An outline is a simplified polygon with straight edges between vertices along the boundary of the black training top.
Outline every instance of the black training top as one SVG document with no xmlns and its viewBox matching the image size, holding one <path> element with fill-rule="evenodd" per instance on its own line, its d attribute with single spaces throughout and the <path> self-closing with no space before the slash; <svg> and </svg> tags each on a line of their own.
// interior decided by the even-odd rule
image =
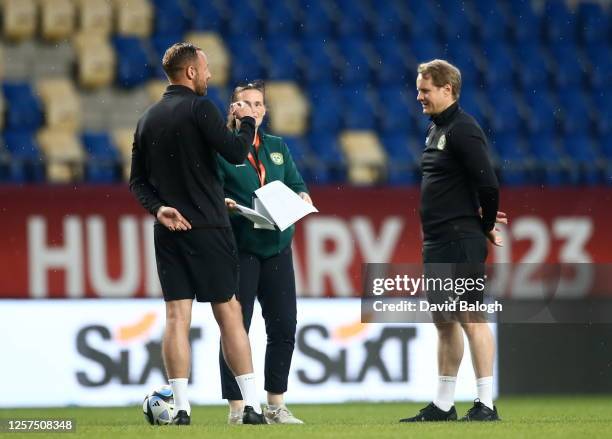
<svg viewBox="0 0 612 439">
<path fill-rule="evenodd" d="M 161 206 L 175 207 L 194 227 L 230 227 L 229 219 L 224 200 L 224 192 L 217 174 L 217 152 L 231 163 L 243 163 L 254 138 L 255 120 L 250 117 L 241 118 L 240 132 L 235 133 L 228 129 L 218 108 L 209 100 L 199 96 L 189 88 L 181 85 L 169 85 L 160 101 L 148 108 L 138 122 L 133 144 L 130 183 L 130 188 L 144 208 L 155 216 Z"/>
<path fill-rule="evenodd" d="M 488 154 L 486 136 L 474 118 L 463 111 L 455 102 L 441 113 L 432 117 L 432 122 L 428 128 L 425 148 L 422 155 L 421 167 L 423 175 L 421 187 L 421 201 L 420 212 L 425 242 L 438 241 L 447 241 L 467 237 L 481 236 L 493 228 L 499 203 L 499 185 Z M 477 211 L 482 206 L 482 219 Z"/>
</svg>

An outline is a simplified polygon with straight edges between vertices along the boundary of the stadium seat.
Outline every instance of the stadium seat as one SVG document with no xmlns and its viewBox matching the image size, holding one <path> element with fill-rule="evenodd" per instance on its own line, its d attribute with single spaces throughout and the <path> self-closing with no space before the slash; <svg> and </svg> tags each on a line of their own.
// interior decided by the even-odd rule
<svg viewBox="0 0 612 439">
<path fill-rule="evenodd" d="M 153 27 L 153 20 L 154 10 L 149 0 L 114 0 L 113 4 L 116 14 L 116 32 L 121 36 L 148 37 L 151 35 Z"/>
<path fill-rule="evenodd" d="M 520 44 L 538 44 L 541 40 L 543 26 L 543 18 L 541 13 L 536 13 L 533 8 L 533 2 L 530 0 L 515 0 L 507 2 L 512 19 L 510 20 L 513 37 Z"/>
<path fill-rule="evenodd" d="M 549 42 L 565 41 L 574 42 L 576 38 L 577 21 L 575 12 L 569 10 L 566 2 L 555 0 L 547 0 L 544 7 L 543 14 L 545 18 L 545 23 L 546 35 Z"/>
<path fill-rule="evenodd" d="M 38 81 L 37 86 L 38 94 L 42 100 L 45 111 L 45 118 L 46 126 L 50 128 L 57 128 L 71 131 L 75 131 L 80 128 L 80 121 L 81 111 L 79 97 L 72 81 L 65 78 L 57 79 L 48 79 Z"/>
<path fill-rule="evenodd" d="M 11 156 L 11 160 L 8 180 L 15 183 L 32 182 L 40 182 L 44 180 L 45 176 L 43 164 L 39 149 L 34 139 L 33 131 L 17 130 L 13 131 L 4 131 L 4 142 L 6 149 Z"/>
<path fill-rule="evenodd" d="M 400 36 L 405 33 L 409 27 L 410 19 L 409 15 L 403 3 L 398 1 L 386 1 L 384 7 L 377 7 L 373 9 L 370 21 L 373 36 Z"/>
<path fill-rule="evenodd" d="M 188 30 L 189 22 L 186 10 L 182 1 L 180 0 L 152 0 L 154 8 L 154 33 L 157 35 L 166 35 L 183 34 Z"/>
<path fill-rule="evenodd" d="M 602 89 L 610 86 L 611 82 L 610 73 L 612 70 L 612 47 L 603 41 L 595 43 L 590 43 L 585 47 L 585 51 L 589 58 L 590 70 L 588 77 L 593 87 Z"/>
<path fill-rule="evenodd" d="M 562 184 L 568 180 L 563 171 L 564 157 L 556 142 L 552 138 L 549 134 L 542 135 L 538 133 L 533 133 L 528 139 L 529 149 L 534 158 L 537 169 L 536 177 L 539 182 L 554 186 Z"/>
<path fill-rule="evenodd" d="M 551 53 L 557 66 L 554 77 L 558 87 L 562 88 L 580 86 L 586 78 L 586 61 L 573 42 L 558 41 L 550 45 Z"/>
<path fill-rule="evenodd" d="M 267 58 L 265 53 L 265 49 L 261 42 L 247 37 L 240 36 L 238 37 L 232 37 L 227 39 L 228 51 L 231 55 L 231 85 L 234 86 L 240 82 L 249 81 L 264 78 Z"/>
<path fill-rule="evenodd" d="M 335 43 L 331 43 L 320 37 L 307 37 L 301 40 L 301 45 L 303 53 L 303 59 L 302 68 L 300 76 L 304 82 L 313 86 L 324 83 L 333 83 L 335 72 L 337 70 L 338 60 L 336 56 L 336 48 Z"/>
<path fill-rule="evenodd" d="M 399 42 L 391 38 L 382 37 L 374 40 L 375 57 L 373 66 L 377 82 L 380 86 L 395 84 L 402 85 L 413 81 L 415 74 L 414 65 L 416 61 L 407 55 L 409 51 Z"/>
<path fill-rule="evenodd" d="M 561 107 L 561 120 L 565 134 L 573 134 L 591 132 L 590 113 L 590 109 L 586 102 L 582 92 L 576 88 L 568 88 L 559 93 L 559 100 Z"/>
<path fill-rule="evenodd" d="M 309 137 L 309 142 L 313 155 L 313 160 L 311 164 L 311 169 L 313 181 L 319 184 L 330 183 L 346 182 L 346 161 L 339 145 L 338 140 L 335 134 L 325 133 L 318 134 L 311 134 Z"/>
<path fill-rule="evenodd" d="M 377 113 L 378 119 L 378 126 L 380 134 L 389 135 L 399 133 L 407 133 L 413 130 L 413 128 L 409 121 L 411 115 L 416 115 L 417 102 L 407 89 L 405 86 L 398 85 L 396 86 L 390 85 L 378 89 L 379 104 Z"/>
<path fill-rule="evenodd" d="M 3 0 L 0 4 L 2 8 L 1 12 L 3 27 L 3 34 L 7 39 L 14 40 L 22 40 L 31 38 L 35 35 L 38 19 L 38 9 L 35 0 Z"/>
<path fill-rule="evenodd" d="M 529 89 L 534 90 L 539 89 L 546 85 L 549 81 L 551 69 L 551 61 L 547 52 L 543 50 L 542 46 L 532 41 L 519 42 L 515 47 L 515 51 L 517 63 L 516 72 L 520 83 L 524 89 Z M 535 69 L 533 66 L 539 66 Z"/>
<path fill-rule="evenodd" d="M 434 4 L 430 2 L 419 1 L 417 2 L 408 2 L 406 3 L 410 17 L 410 25 L 408 29 L 409 34 L 413 37 L 413 41 L 418 40 L 420 44 L 432 40 L 428 38 L 424 39 L 420 38 L 424 35 L 436 35 L 439 29 L 443 29 L 443 22 L 440 11 L 436 9 Z M 419 62 L 435 58 L 439 58 L 441 56 L 429 56 L 429 54 L 423 58 L 417 56 Z"/>
<path fill-rule="evenodd" d="M 256 39 L 263 33 L 261 24 L 262 12 L 255 3 L 248 0 L 233 0 L 231 8 L 231 19 L 227 20 L 227 25 L 230 35 L 239 35 L 251 38 Z"/>
<path fill-rule="evenodd" d="M 367 1 L 361 0 L 337 0 L 335 3 L 337 14 L 342 17 L 337 22 L 335 30 L 338 37 L 364 37 L 368 32 L 370 25 L 370 17 L 374 14 Z"/>
<path fill-rule="evenodd" d="M 289 41 L 286 41 L 284 37 L 273 37 L 264 42 L 267 53 L 267 76 L 268 80 L 294 80 L 298 79 L 299 73 L 299 67 L 297 62 L 298 58 L 298 51 L 294 44 Z"/>
<path fill-rule="evenodd" d="M 312 110 L 310 120 L 310 133 L 318 136 L 330 134 L 334 135 L 339 131 L 342 126 L 342 105 L 340 93 L 337 88 L 329 84 L 319 84 L 308 87 L 309 98 Z"/>
<path fill-rule="evenodd" d="M 439 3 L 446 17 L 443 29 L 447 41 L 471 41 L 474 33 L 474 27 L 478 19 L 472 6 L 469 2 L 459 2 L 452 0 L 444 0 Z"/>
<path fill-rule="evenodd" d="M 47 178 L 50 182 L 64 183 L 83 180 L 83 167 L 85 158 L 85 154 L 80 141 L 74 133 L 66 130 L 50 129 L 45 128 L 38 133 L 37 139 L 46 162 Z"/>
<path fill-rule="evenodd" d="M 114 44 L 117 55 L 117 63 L 116 80 L 119 85 L 126 88 L 138 86 L 145 83 L 152 75 L 152 63 L 150 62 L 149 55 L 145 48 L 143 40 L 135 37 L 114 37 Z"/>
<path fill-rule="evenodd" d="M 578 168 L 579 176 L 579 180 L 574 182 L 592 185 L 597 184 L 601 182 L 601 167 L 603 163 L 602 159 L 588 136 L 582 133 L 574 135 L 565 136 L 562 141 L 565 150 L 572 160 L 572 163 Z"/>
<path fill-rule="evenodd" d="M 117 181 L 118 171 L 120 169 L 118 165 L 121 163 L 119 154 L 117 150 L 113 145 L 110 136 L 106 133 L 99 133 L 87 132 L 82 135 L 82 141 L 88 156 L 85 172 L 86 181 L 94 183 L 109 183 Z"/>
<path fill-rule="evenodd" d="M 269 113 L 269 121 L 271 131 L 280 135 L 292 135 L 296 136 L 305 134 L 308 124 L 308 120 L 310 108 L 308 102 L 297 85 L 292 82 L 280 82 L 268 82 L 266 85 L 266 96 L 267 106 Z"/>
<path fill-rule="evenodd" d="M 349 87 L 360 85 L 364 85 L 372 81 L 372 72 L 371 51 L 368 44 L 363 39 L 349 37 L 351 38 L 344 38 L 338 41 L 338 48 L 341 56 L 342 62 L 340 66 L 340 83 Z"/>
<path fill-rule="evenodd" d="M 112 139 L 112 143 L 116 146 L 121 158 L 122 170 L 124 180 L 129 180 L 131 162 L 132 150 L 134 138 L 134 128 L 121 128 L 115 130 L 111 133 Z"/>
<path fill-rule="evenodd" d="M 607 14 L 600 3 L 592 2 L 587 2 L 583 1 L 578 3 L 577 7 L 578 9 L 578 17 L 580 38 L 583 43 L 592 44 L 609 39 L 609 9 Z"/>
<path fill-rule="evenodd" d="M 478 23 L 477 28 L 482 42 L 494 40 L 501 41 L 507 38 L 508 32 L 508 24 L 505 12 L 500 6 L 500 2 L 487 0 L 475 0 L 474 5 L 478 18 Z"/>
<path fill-rule="evenodd" d="M 497 134 L 508 133 L 517 133 L 522 127 L 522 110 L 517 104 L 517 96 L 509 89 L 489 89 L 488 94 L 493 111 L 489 116 L 492 131 Z"/>
<path fill-rule="evenodd" d="M 154 79 L 149 81 L 146 86 L 147 93 L 151 102 L 156 102 L 160 100 L 168 85 L 169 85 L 168 81 Z"/>
<path fill-rule="evenodd" d="M 230 56 L 221 37 L 217 34 L 212 32 L 204 33 L 191 33 L 186 36 L 186 40 L 201 48 L 207 56 L 210 71 L 212 76 L 209 81 L 209 85 L 223 86 L 227 84 L 229 79 L 230 60 Z"/>
<path fill-rule="evenodd" d="M 72 0 L 43 0 L 40 2 L 41 10 L 41 34 L 44 39 L 51 41 L 58 41 L 67 38 L 74 32 L 76 15 L 75 5 Z"/>
<path fill-rule="evenodd" d="M 552 99 L 550 94 L 547 89 L 542 87 L 537 89 L 529 90 L 525 92 L 525 99 L 528 115 L 527 120 L 527 128 L 530 133 L 546 137 L 551 137 L 555 129 L 556 119 L 555 103 Z"/>
<path fill-rule="evenodd" d="M 5 115 L 5 105 L 4 96 L 2 92 L 0 90 L 0 132 L 2 131 L 4 127 Z"/>
<path fill-rule="evenodd" d="M 486 60 L 486 77 L 487 83 L 490 87 L 511 86 L 514 80 L 513 73 L 514 60 L 512 56 L 510 46 L 498 40 L 491 43 L 484 43 L 484 47 L 483 55 Z"/>
<path fill-rule="evenodd" d="M 6 117 L 6 128 L 12 130 L 37 130 L 42 124 L 43 120 L 42 107 L 40 101 L 35 95 L 31 87 L 28 83 L 4 83 L 3 90 L 7 108 Z"/>
<path fill-rule="evenodd" d="M 221 2 L 206 0 L 187 0 L 188 10 L 188 14 L 191 19 L 190 28 L 194 31 L 198 31 L 215 32 L 219 33 L 226 28 L 224 18 L 227 14 L 225 2 Z"/>
<path fill-rule="evenodd" d="M 293 2 L 280 2 L 276 0 L 267 0 L 263 2 L 266 12 L 266 18 L 263 23 L 264 27 L 264 31 L 268 38 L 272 36 L 288 38 L 290 40 L 295 37 L 299 22 L 298 17 L 298 9 Z"/>
<path fill-rule="evenodd" d="M 344 106 L 342 114 L 344 121 L 343 126 L 347 129 L 353 129 L 372 130 L 376 128 L 378 103 L 376 99 L 376 94 L 370 91 L 365 87 L 360 88 L 343 88 L 341 92 L 343 99 Z"/>
<path fill-rule="evenodd" d="M 113 31 L 113 5 L 106 0 L 77 0 L 79 23 L 79 30 L 82 32 L 89 32 L 107 36 Z"/>
<path fill-rule="evenodd" d="M 79 84 L 83 87 L 93 89 L 107 86 L 111 84 L 115 77 L 116 56 L 113 48 L 102 34 L 92 33 L 81 33 L 75 37 L 74 42 L 77 55 Z"/>
<path fill-rule="evenodd" d="M 387 162 L 387 158 L 383 148 L 375 132 L 362 130 L 349 130 L 340 133 L 340 144 L 346 158 L 348 169 L 348 176 L 349 182 L 359 185 L 370 185 L 379 182 L 384 181 Z"/>
<path fill-rule="evenodd" d="M 208 88 L 206 97 L 211 100 L 220 110 L 223 114 L 228 108 L 231 96 L 231 93 L 228 93 L 224 87 L 209 86 Z M 267 123 L 265 118 L 262 127 Z"/>
<path fill-rule="evenodd" d="M 334 22 L 332 18 L 332 12 L 327 3 L 320 0 L 315 0 L 310 2 L 309 7 L 302 7 L 299 14 L 300 20 L 299 32 L 303 36 L 327 38 L 332 34 L 334 26 Z"/>
</svg>

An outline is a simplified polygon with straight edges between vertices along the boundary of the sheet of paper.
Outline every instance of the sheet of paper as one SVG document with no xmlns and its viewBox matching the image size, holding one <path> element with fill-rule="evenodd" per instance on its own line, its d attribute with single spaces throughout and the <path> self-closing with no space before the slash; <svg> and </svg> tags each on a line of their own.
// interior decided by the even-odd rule
<svg viewBox="0 0 612 439">
<path fill-rule="evenodd" d="M 236 212 L 253 222 L 254 224 L 262 227 L 274 229 L 274 221 L 258 212 L 257 211 L 242 205 L 236 204 Z"/>
<path fill-rule="evenodd" d="M 254 228 L 257 229 L 275 230 L 275 223 L 270 219 L 271 217 L 265 208 L 262 203 L 258 198 L 254 198 L 253 202 L 254 206 L 254 210 L 259 214 L 270 220 L 271 224 L 264 224 L 254 223 Z"/>
<path fill-rule="evenodd" d="M 305 201 L 292 190 L 280 181 L 274 181 L 254 191 L 265 208 L 270 217 L 276 224 L 279 229 L 283 231 L 302 218 L 310 213 L 319 212 L 316 208 Z"/>
</svg>

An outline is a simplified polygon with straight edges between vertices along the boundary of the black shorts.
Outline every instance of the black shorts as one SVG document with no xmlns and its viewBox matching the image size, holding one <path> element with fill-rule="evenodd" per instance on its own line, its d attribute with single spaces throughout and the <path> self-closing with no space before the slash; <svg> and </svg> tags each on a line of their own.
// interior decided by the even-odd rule
<svg viewBox="0 0 612 439">
<path fill-rule="evenodd" d="M 238 282 L 239 264 L 236 244 L 231 228 L 210 228 L 194 229 L 187 231 L 173 232 L 161 225 L 154 225 L 154 238 L 157 267 L 159 277 L 165 301 L 185 299 L 195 299 L 199 302 L 225 302 L 231 299 L 238 291 Z"/>
<path fill-rule="evenodd" d="M 425 279 L 428 281 L 427 296 L 429 303 L 444 303 L 450 300 L 456 301 L 460 300 L 472 304 L 477 302 L 482 303 L 484 299 L 484 288 L 485 262 L 488 254 L 487 239 L 483 237 L 465 238 L 444 242 L 426 242 L 423 246 L 423 258 Z"/>
</svg>

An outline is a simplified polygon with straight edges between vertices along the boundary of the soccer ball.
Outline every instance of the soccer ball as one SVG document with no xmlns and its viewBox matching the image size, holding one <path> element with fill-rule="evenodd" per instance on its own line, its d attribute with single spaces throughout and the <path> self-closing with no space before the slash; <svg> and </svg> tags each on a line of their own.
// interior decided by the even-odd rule
<svg viewBox="0 0 612 439">
<path fill-rule="evenodd" d="M 146 420 L 152 425 L 164 425 L 171 424 L 174 413 L 174 399 L 172 390 L 170 386 L 166 385 L 153 391 L 144 398 L 143 405 L 143 410 Z"/>
</svg>

